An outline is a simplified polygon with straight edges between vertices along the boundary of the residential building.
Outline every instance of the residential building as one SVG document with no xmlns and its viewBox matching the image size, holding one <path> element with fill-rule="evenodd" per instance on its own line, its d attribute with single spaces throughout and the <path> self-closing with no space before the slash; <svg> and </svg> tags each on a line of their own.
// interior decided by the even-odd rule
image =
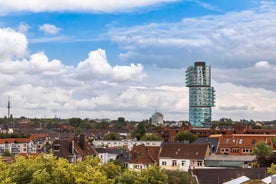
<svg viewBox="0 0 276 184">
<path fill-rule="evenodd" d="M 31 154 L 36 153 L 36 147 L 32 139 L 28 138 L 7 138 L 5 139 L 0 139 L 0 154 L 2 154 L 6 151 L 14 155 L 17 155 L 21 153 Z"/>
<path fill-rule="evenodd" d="M 58 157 L 66 158 L 67 159 L 71 162 L 74 163 L 79 160 L 83 160 L 86 156 L 94 156 L 96 155 L 96 151 L 91 147 L 85 139 L 85 137 L 84 135 L 80 135 L 80 137 L 76 137 L 73 139 L 58 139 L 53 141 L 52 148 L 53 154 L 57 156 Z"/>
<path fill-rule="evenodd" d="M 213 107 L 215 103 L 215 98 L 214 89 L 211 85 L 211 67 L 206 65 L 205 62 L 195 62 L 193 66 L 188 67 L 186 71 L 186 86 L 189 87 L 189 121 L 192 126 L 197 127 L 207 127 L 211 126 L 212 112 L 211 107 Z"/>
<path fill-rule="evenodd" d="M 102 161 L 103 164 L 105 164 L 113 160 L 120 160 L 122 162 L 122 166 L 125 167 L 127 167 L 128 166 L 129 152 L 128 150 L 122 149 L 113 149 L 101 148 L 99 147 L 94 149 L 96 150 L 98 156 Z"/>
<path fill-rule="evenodd" d="M 274 147 L 273 139 L 276 138 L 276 134 L 233 134 L 231 135 L 210 135 L 211 138 L 215 137 L 219 138 L 219 143 L 218 147 L 217 152 L 216 154 L 237 155 L 250 155 L 253 150 L 258 142 L 263 142 L 270 146 L 274 149 L 275 145 Z"/>
<path fill-rule="evenodd" d="M 152 165 L 157 164 L 158 164 L 158 156 L 160 148 L 159 146 L 145 146 L 145 144 L 142 144 L 138 145 L 134 145 L 129 154 L 129 159 L 128 168 L 130 169 L 139 170 L 147 168 Z"/>
<path fill-rule="evenodd" d="M 164 123 L 163 118 L 163 114 L 159 112 L 155 112 L 152 116 L 151 119 L 151 123 L 154 125 L 163 125 Z"/>
<path fill-rule="evenodd" d="M 159 166 L 164 169 L 172 170 L 176 170 L 187 171 L 192 168 L 199 168 L 204 167 L 204 161 L 206 157 L 210 154 L 210 150 L 208 145 L 206 144 L 194 144 L 172 143 L 164 143 L 161 147 L 161 149 L 159 157 Z"/>
</svg>

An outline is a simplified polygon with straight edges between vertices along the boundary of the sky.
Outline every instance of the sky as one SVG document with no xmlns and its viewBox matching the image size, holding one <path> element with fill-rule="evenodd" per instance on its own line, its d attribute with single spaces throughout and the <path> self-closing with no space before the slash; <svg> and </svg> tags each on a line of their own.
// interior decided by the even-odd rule
<svg viewBox="0 0 276 184">
<path fill-rule="evenodd" d="M 0 117 L 7 116 L 7 107 L 9 98 L 11 103 L 11 113 L 13 117 L 48 118 L 68 118 L 75 117 L 95 119 L 100 118 L 116 119 L 123 116 L 128 120 L 142 120 L 147 119 L 156 111 L 161 112 L 166 120 L 189 120 L 188 89 L 185 85 L 185 72 L 187 67 L 192 65 L 197 61 L 205 61 L 207 65 L 211 66 L 212 74 L 212 84 L 216 92 L 216 106 L 212 108 L 213 115 L 212 119 L 229 118 L 238 121 L 242 119 L 253 120 L 276 120 L 276 1 L 238 0 L 121 0 L 114 1 L 106 0 L 61 0 L 57 1 L 51 0 L 0 0 Z"/>
</svg>

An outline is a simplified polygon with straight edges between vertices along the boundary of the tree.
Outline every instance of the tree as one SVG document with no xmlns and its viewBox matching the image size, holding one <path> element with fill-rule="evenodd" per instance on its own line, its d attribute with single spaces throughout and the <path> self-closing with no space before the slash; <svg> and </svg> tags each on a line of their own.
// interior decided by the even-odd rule
<svg viewBox="0 0 276 184">
<path fill-rule="evenodd" d="M 168 174 L 168 184 L 195 184 L 197 183 L 193 177 L 187 172 L 179 171 L 167 170 L 169 171 L 166 171 L 167 176 Z"/>
<path fill-rule="evenodd" d="M 106 140 L 121 140 L 121 139 L 120 135 L 112 132 L 107 133 L 105 134 L 103 139 Z"/>
<path fill-rule="evenodd" d="M 255 146 L 255 147 L 252 152 L 253 155 L 260 156 L 269 156 L 273 154 L 273 152 L 272 147 L 268 145 L 264 142 L 260 141 L 262 142 L 258 142 Z"/>
<path fill-rule="evenodd" d="M 192 133 L 188 130 L 183 130 L 185 131 L 178 132 L 175 137 L 175 141 L 178 142 L 190 141 L 188 142 L 190 143 L 196 140 L 197 138 L 197 136 Z"/>
<path fill-rule="evenodd" d="M 70 119 L 69 120 L 69 125 L 76 127 L 81 127 L 82 121 L 80 118 L 72 118 Z"/>
<path fill-rule="evenodd" d="M 4 150 L 4 151 L 2 155 L 2 156 L 7 157 L 8 157 L 12 156 L 11 152 L 8 150 Z"/>
<path fill-rule="evenodd" d="M 162 137 L 160 135 L 156 134 L 144 134 L 146 135 L 142 136 L 140 140 L 145 141 L 161 141 L 162 139 Z"/>
<path fill-rule="evenodd" d="M 270 157 L 273 153 L 272 147 L 268 145 L 264 142 L 258 142 L 255 146 L 255 147 L 252 152 L 251 154 L 254 155 L 256 155 L 257 159 L 257 161 L 260 167 L 265 167 L 269 166 L 269 155 Z"/>
<path fill-rule="evenodd" d="M 80 135 L 82 132 L 82 128 L 81 127 L 77 127 L 76 129 L 75 127 L 74 134 L 76 135 Z"/>
<path fill-rule="evenodd" d="M 145 129 L 144 123 L 140 122 L 132 133 L 131 136 L 132 137 L 138 139 L 136 140 L 140 140 L 140 138 L 144 135 L 145 135 L 146 130 Z"/>
<path fill-rule="evenodd" d="M 276 164 L 272 163 L 270 167 L 267 169 L 269 170 L 267 170 L 270 175 L 272 175 L 276 174 Z"/>
</svg>

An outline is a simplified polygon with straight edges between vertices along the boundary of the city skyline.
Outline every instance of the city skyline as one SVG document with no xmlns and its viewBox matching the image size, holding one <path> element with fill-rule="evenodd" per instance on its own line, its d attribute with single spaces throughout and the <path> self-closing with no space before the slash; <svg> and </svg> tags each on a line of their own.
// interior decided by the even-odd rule
<svg viewBox="0 0 276 184">
<path fill-rule="evenodd" d="M 276 43 L 275 29 L 276 25 L 276 1 L 243 1 L 235 0 L 230 2 L 226 0 L 158 0 L 136 1 L 120 0 L 116 2 L 105 1 L 37 1 L 31 0 L 19 2 L 13 0 L 9 1 L 0 1 L 0 76 L 2 80 L 0 99 L 0 116 L 4 117 L 7 113 L 8 98 L 10 98 L 12 117 L 55 117 L 68 118 L 72 117 L 89 118 L 111 118 L 124 117 L 129 120 L 137 120 L 148 119 L 156 109 L 164 115 L 164 120 L 189 120 L 189 91 L 185 84 L 185 72 L 187 67 L 198 61 L 205 61 L 212 69 L 212 85 L 216 91 L 216 103 L 212 110 L 213 121 L 221 118 L 263 120 L 274 120 L 276 112 L 276 79 L 274 75 L 276 68 L 276 54 L 274 50 Z"/>
</svg>

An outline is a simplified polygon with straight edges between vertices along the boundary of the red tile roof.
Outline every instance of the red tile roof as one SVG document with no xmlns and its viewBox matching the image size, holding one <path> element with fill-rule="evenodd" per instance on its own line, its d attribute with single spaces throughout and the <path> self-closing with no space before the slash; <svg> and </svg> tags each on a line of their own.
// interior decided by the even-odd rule
<svg viewBox="0 0 276 184">
<path fill-rule="evenodd" d="M 0 139 L 0 144 L 9 143 L 28 143 L 32 140 L 29 138 L 7 138 L 5 139 Z"/>
<path fill-rule="evenodd" d="M 155 146 L 146 146 L 143 144 L 139 145 L 134 145 L 131 151 L 130 152 L 130 158 L 129 163 L 142 164 L 154 164 L 158 162 L 158 156 L 160 148 L 161 147 Z"/>
</svg>

